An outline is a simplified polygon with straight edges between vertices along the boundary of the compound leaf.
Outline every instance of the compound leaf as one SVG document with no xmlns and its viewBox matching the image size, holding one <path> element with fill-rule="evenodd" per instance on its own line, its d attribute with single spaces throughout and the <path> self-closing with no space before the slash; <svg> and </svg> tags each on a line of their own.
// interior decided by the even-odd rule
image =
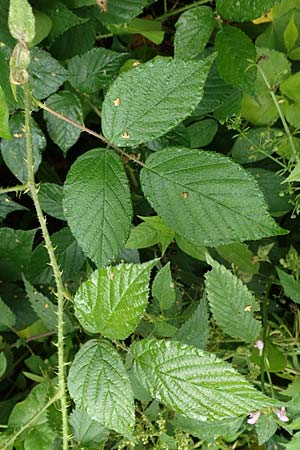
<svg viewBox="0 0 300 450">
<path fill-rule="evenodd" d="M 81 284 L 74 298 L 75 314 L 81 324 L 88 332 L 95 333 L 99 333 L 111 339 L 126 339 L 136 328 L 147 305 L 149 289 L 148 288 L 151 269 L 156 262 L 155 260 L 142 264 L 121 264 L 117 266 L 103 268 L 94 272 L 88 280 Z"/>
<path fill-rule="evenodd" d="M 64 199 L 63 203 L 64 213 L 73 234 L 86 255 L 90 258 L 99 266 L 104 266 L 117 257 L 129 235 L 132 210 L 127 179 L 123 167 L 119 158 L 109 150 L 101 149 L 93 149 L 78 158 L 69 171 L 64 188 Z"/>
<path fill-rule="evenodd" d="M 206 281 L 206 291 L 209 304 L 216 322 L 223 330 L 226 333 L 233 337 L 241 339 L 247 342 L 254 342 L 261 331 L 261 323 L 254 318 L 253 314 L 258 308 L 255 298 L 248 289 L 237 276 L 233 275 L 230 271 L 216 261 L 212 260 L 208 262 L 212 265 L 212 270 L 205 275 Z"/>
<path fill-rule="evenodd" d="M 105 137 L 115 145 L 124 146 L 134 146 L 158 138 L 176 126 L 192 113 L 202 98 L 204 84 L 209 70 L 215 56 L 213 55 L 202 61 L 194 61 L 170 60 L 166 58 L 160 58 L 141 65 L 119 76 L 110 89 L 104 100 L 102 114 L 102 127 Z"/>
<path fill-rule="evenodd" d="M 129 379 L 119 355 L 111 343 L 103 340 L 89 340 L 80 349 L 77 353 L 71 366 L 68 378 L 68 386 L 70 394 L 77 407 L 88 414 L 91 418 L 99 422 L 106 427 L 114 430 L 121 434 L 127 434 L 131 432 L 134 424 L 134 407 L 132 390 Z"/>
<path fill-rule="evenodd" d="M 246 171 L 226 157 L 217 153 L 180 148 L 170 147 L 151 155 L 147 160 L 141 174 L 141 184 L 146 197 L 165 223 L 193 244 L 213 247 L 232 242 L 250 240 L 272 235 L 285 233 L 268 214 L 262 193 L 259 190 L 255 181 Z"/>
<path fill-rule="evenodd" d="M 131 349 L 134 359 L 134 370 L 139 380 L 154 398 L 179 413 L 196 420 L 218 420 L 245 415 L 251 411 L 256 411 L 266 406 L 274 404 L 274 401 L 253 388 L 246 380 L 227 363 L 208 353 L 194 347 L 188 346 L 176 341 L 161 341 L 153 339 L 144 339 L 131 345 Z"/>
</svg>

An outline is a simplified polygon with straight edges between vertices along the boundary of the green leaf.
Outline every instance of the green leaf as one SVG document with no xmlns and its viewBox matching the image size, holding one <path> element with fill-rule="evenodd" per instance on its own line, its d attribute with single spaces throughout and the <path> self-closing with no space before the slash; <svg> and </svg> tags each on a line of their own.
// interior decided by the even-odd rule
<svg viewBox="0 0 300 450">
<path fill-rule="evenodd" d="M 187 131 L 190 137 L 191 144 L 191 148 L 200 148 L 206 146 L 211 143 L 216 134 L 218 129 L 218 125 L 216 121 L 212 119 L 207 119 L 197 122 L 195 122 L 191 125 L 187 127 Z"/>
<path fill-rule="evenodd" d="M 239 166 L 223 155 L 211 152 L 172 147 L 151 155 L 147 160 L 141 174 L 142 187 L 146 197 L 165 223 L 193 244 L 213 247 L 238 241 L 250 240 L 281 233 L 285 233 L 268 214 L 263 197 L 252 177 Z"/>
<path fill-rule="evenodd" d="M 150 273 L 152 268 L 157 261 L 155 260 L 141 264 L 122 264 L 115 266 L 111 266 L 95 271 L 87 281 L 83 282 L 77 291 L 74 300 L 75 315 L 83 327 L 90 333 L 99 333 L 111 339 L 125 339 L 135 330 L 148 303 Z"/>
<path fill-rule="evenodd" d="M 275 419 L 272 415 L 265 415 L 265 414 L 260 416 L 258 420 L 255 424 L 255 429 L 257 433 L 259 446 L 261 446 L 265 443 L 276 433 L 277 429 L 277 423 Z"/>
<path fill-rule="evenodd" d="M 291 75 L 280 84 L 280 89 L 281 93 L 297 103 L 300 103 L 300 72 L 296 72 L 296 73 Z"/>
<path fill-rule="evenodd" d="M 225 19 L 234 21 L 239 22 L 247 22 L 260 17 L 271 9 L 273 5 L 279 1 L 277 0 L 217 0 L 217 10 L 220 15 Z"/>
<path fill-rule="evenodd" d="M 89 415 L 80 409 L 76 408 L 71 412 L 70 417 L 70 422 L 72 429 L 72 433 L 76 442 L 80 442 L 80 444 L 87 444 L 87 446 L 92 443 L 100 443 L 106 440 L 110 432 L 97 421 L 92 419 Z"/>
<path fill-rule="evenodd" d="M 298 29 L 295 23 L 294 13 L 291 17 L 289 22 L 284 32 L 284 40 L 285 46 L 288 51 L 290 51 L 295 47 L 299 34 Z"/>
<path fill-rule="evenodd" d="M 188 418 L 183 416 L 177 413 L 174 420 L 172 423 L 175 427 L 183 430 L 187 433 L 200 439 L 209 439 L 213 438 L 215 440 L 216 436 L 226 437 L 238 432 L 244 420 L 243 418 L 236 418 L 224 419 L 221 421 L 205 422 Z"/>
<path fill-rule="evenodd" d="M 159 58 L 140 65 L 133 69 L 120 75 L 114 83 L 105 98 L 102 111 L 102 127 L 105 137 L 115 145 L 124 146 L 134 146 L 158 138 L 173 128 L 191 114 L 202 98 L 204 84 L 210 67 L 214 59 L 214 55 L 205 60 L 196 62 L 185 62 L 181 60 L 170 60 L 166 58 Z"/>
<path fill-rule="evenodd" d="M 276 269 L 279 279 L 284 291 L 285 295 L 291 299 L 296 303 L 300 304 L 300 283 L 295 278 L 279 268 L 280 267 L 276 267 Z"/>
<path fill-rule="evenodd" d="M 69 171 L 64 188 L 64 213 L 73 234 L 86 255 L 90 258 L 99 266 L 104 266 L 117 257 L 127 238 L 130 230 L 132 209 L 128 184 L 124 170 L 120 160 L 111 150 L 101 149 L 93 149 L 78 158 Z"/>
<path fill-rule="evenodd" d="M 12 328 L 15 324 L 16 320 L 16 316 L 6 303 L 3 301 L 1 297 L 0 298 L 0 328 L 1 332 L 4 329 L 8 328 Z"/>
<path fill-rule="evenodd" d="M 61 220 L 65 220 L 62 203 L 63 199 L 63 186 L 57 184 L 44 182 L 39 187 L 39 198 L 43 211 L 47 214 L 51 216 Z"/>
<path fill-rule="evenodd" d="M 216 25 L 214 14 L 211 8 L 206 6 L 199 6 L 186 11 L 181 15 L 176 23 L 176 30 L 174 42 L 175 52 L 175 58 L 179 58 L 187 61 L 196 57 L 199 55 L 206 45 Z"/>
<path fill-rule="evenodd" d="M 251 40 L 243 31 L 238 28 L 230 26 L 226 26 L 217 34 L 215 43 L 218 54 L 217 60 L 219 72 L 226 82 L 246 92 L 253 93 L 256 79 L 256 69 L 255 65 L 256 57 L 256 51 L 254 45 Z"/>
<path fill-rule="evenodd" d="M 162 249 L 162 255 L 164 254 L 167 248 L 170 244 L 174 238 L 175 234 L 173 230 L 166 225 L 159 216 L 151 216 L 147 217 L 139 216 L 145 221 L 132 229 L 128 240 L 126 244 L 126 248 L 135 249 L 146 248 L 161 243 Z"/>
<path fill-rule="evenodd" d="M 27 0 L 10 0 L 10 6 L 9 10 L 8 23 L 10 32 L 15 39 L 21 41 L 29 42 L 33 40 L 35 35 L 35 20 L 33 12 L 31 6 Z"/>
<path fill-rule="evenodd" d="M 284 109 L 284 113 L 287 120 L 291 126 L 297 129 L 299 125 L 300 115 L 300 105 L 298 104 L 290 104 L 289 106 L 287 103 Z"/>
<path fill-rule="evenodd" d="M 116 431 L 121 434 L 130 434 L 134 425 L 134 410 L 133 395 L 129 379 L 119 355 L 113 346 L 107 341 L 89 340 L 80 348 L 75 357 L 70 369 L 68 379 L 68 386 L 70 394 L 77 407 L 81 409 L 85 412 L 94 420 L 100 422 L 103 426 Z"/>
<path fill-rule="evenodd" d="M 279 117 L 278 111 L 274 103 L 272 98 L 269 93 L 263 94 L 265 95 L 260 95 L 258 100 L 251 96 L 245 93 L 243 96 L 241 106 L 241 116 L 251 123 L 256 126 L 269 126 L 276 122 Z"/>
<path fill-rule="evenodd" d="M 184 237 L 176 233 L 175 237 L 176 243 L 181 250 L 192 257 L 201 261 L 206 261 L 206 247 L 198 245 L 195 244 L 190 241 Z"/>
<path fill-rule="evenodd" d="M 2 351 L 0 354 L 0 379 L 2 378 L 6 371 L 7 367 L 7 360 L 4 353 Z"/>
<path fill-rule="evenodd" d="M 7 195 L 2 194 L 1 196 L 0 194 L 0 220 L 1 220 L 5 219 L 8 214 L 15 211 L 24 211 L 29 210 L 25 207 L 15 202 Z"/>
<path fill-rule="evenodd" d="M 26 436 L 24 440 L 24 450 L 47 450 L 52 449 L 55 443 L 55 439 L 57 438 L 57 433 L 46 423 L 27 431 L 26 432 Z"/>
<path fill-rule="evenodd" d="M 33 240 L 36 230 L 25 231 L 21 230 L 16 230 L 4 227 L 0 229 L 0 270 L 2 281 L 16 281 L 21 279 L 21 274 L 25 272 L 30 259 Z"/>
<path fill-rule="evenodd" d="M 282 130 L 274 128 L 268 128 L 260 127 L 258 128 L 251 128 L 240 135 L 236 139 L 232 148 L 232 158 L 237 162 L 243 164 L 251 163 L 265 159 L 274 152 L 274 141 L 285 136 Z"/>
<path fill-rule="evenodd" d="M 138 18 L 134 18 L 129 24 L 127 23 L 119 25 L 117 24 L 111 24 L 106 26 L 114 35 L 135 34 L 140 34 L 145 37 L 149 40 L 159 46 L 163 42 L 164 36 L 164 31 L 162 31 L 162 24 L 158 21 Z"/>
<path fill-rule="evenodd" d="M 152 396 L 173 410 L 193 419 L 204 421 L 218 420 L 247 414 L 252 411 L 258 410 L 266 406 L 274 404 L 273 400 L 268 398 L 254 388 L 237 372 L 227 363 L 219 359 L 214 355 L 205 352 L 199 349 L 173 341 L 161 341 L 153 339 L 144 339 L 131 345 L 131 351 L 135 360 L 134 369 L 140 382 L 151 392 Z"/>
<path fill-rule="evenodd" d="M 9 125 L 9 112 L 5 97 L 5 95 L 0 85 L 0 137 L 6 139 L 11 139 L 11 135 Z"/>
<path fill-rule="evenodd" d="M 161 310 L 165 310 L 171 307 L 174 303 L 176 299 L 176 294 L 170 268 L 170 262 L 168 262 L 156 275 L 153 282 L 152 287 L 152 294 L 159 302 Z"/>
<path fill-rule="evenodd" d="M 242 243 L 234 243 L 229 245 L 221 246 L 217 247 L 216 250 L 220 256 L 238 268 L 239 272 L 243 274 L 255 274 L 259 273 L 259 266 L 260 268 L 259 262 L 256 262 L 254 258 L 254 253 L 250 250 L 246 244 Z"/>
<path fill-rule="evenodd" d="M 120 53 L 104 48 L 95 48 L 82 55 L 76 56 L 69 60 L 68 65 L 68 73 L 69 71 L 68 79 L 73 87 L 84 93 L 93 93 L 108 85 L 117 74 L 120 68 L 127 58 L 128 57 L 126 53 Z"/>
<path fill-rule="evenodd" d="M 235 338 L 239 338 L 247 342 L 254 342 L 261 331 L 261 323 L 254 318 L 253 312 L 258 310 L 258 305 L 253 295 L 237 276 L 233 275 L 230 271 L 216 261 L 210 260 L 209 262 L 213 269 L 205 274 L 207 296 L 212 313 L 218 326 L 222 328 L 224 332 Z"/>
<path fill-rule="evenodd" d="M 44 115 L 47 125 L 47 129 L 50 136 L 54 143 L 56 143 L 66 156 L 67 151 L 76 143 L 80 136 L 81 130 L 73 125 L 66 122 L 46 111 L 44 111 Z M 54 94 L 47 99 L 46 105 L 57 112 L 74 121 L 82 125 L 83 123 L 83 116 L 81 103 L 79 98 L 71 92 L 67 91 L 62 91 L 58 94 Z"/>
<path fill-rule="evenodd" d="M 57 91 L 60 86 L 66 81 L 67 72 L 65 68 L 47 52 L 40 48 L 36 47 L 31 50 L 31 61 L 29 67 L 29 82 L 32 89 L 32 93 L 35 98 L 42 99 L 47 97 Z"/>
<path fill-rule="evenodd" d="M 289 78 L 291 71 L 291 64 L 288 60 L 286 55 L 278 51 L 266 48 L 257 48 L 257 57 L 259 62 L 259 66 L 265 77 L 273 90 L 276 91 L 277 87 L 285 80 Z M 271 97 L 268 88 L 259 69 L 256 82 L 256 91 L 258 98 L 262 105 L 264 100 L 259 97 L 263 96 L 267 94 Z"/>
<path fill-rule="evenodd" d="M 24 130 L 24 114 L 19 112 L 12 116 L 9 122 L 10 127 L 13 138 L 9 140 L 3 139 L 1 141 L 1 151 L 3 159 L 6 165 L 15 176 L 17 178 L 22 182 L 27 181 L 26 150 L 26 140 Z M 41 162 L 41 152 L 46 148 L 46 140 L 40 128 L 33 121 L 32 134 L 33 148 L 34 168 L 34 172 L 36 172 Z"/>
<path fill-rule="evenodd" d="M 34 39 L 30 42 L 29 43 L 29 47 L 34 47 L 42 41 L 47 37 L 53 25 L 51 20 L 49 16 L 42 12 L 37 10 L 34 10 L 35 24 L 35 35 Z"/>
<path fill-rule="evenodd" d="M 144 7 L 150 2 L 147 0 L 128 0 L 125 2 L 122 0 L 109 0 L 107 11 L 101 11 L 100 19 L 103 24 L 111 24 L 128 23 L 142 12 Z"/>
<path fill-rule="evenodd" d="M 205 297 L 202 298 L 197 307 L 191 316 L 180 328 L 177 333 L 174 337 L 174 339 L 183 343 L 184 344 L 196 347 L 201 349 L 205 349 L 208 340 L 209 332 L 209 319 L 208 315 L 207 302 Z"/>
<path fill-rule="evenodd" d="M 85 257 L 82 251 L 74 237 L 71 233 L 69 227 L 64 227 L 59 231 L 51 235 L 51 240 L 59 266 L 62 272 L 62 278 L 64 282 L 79 278 L 77 277 L 85 261 Z M 27 272 L 27 276 L 31 283 L 36 284 L 52 284 L 54 281 L 53 276 L 53 272 L 44 242 L 42 242 L 33 250 Z"/>
</svg>

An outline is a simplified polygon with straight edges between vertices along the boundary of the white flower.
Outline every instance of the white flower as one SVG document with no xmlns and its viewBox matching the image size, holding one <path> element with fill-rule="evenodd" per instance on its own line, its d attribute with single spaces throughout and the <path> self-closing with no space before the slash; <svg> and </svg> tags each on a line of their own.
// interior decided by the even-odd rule
<svg viewBox="0 0 300 450">
<path fill-rule="evenodd" d="M 248 414 L 248 418 L 247 423 L 253 425 L 256 423 L 260 416 L 260 411 L 255 411 L 257 412 L 253 412 Z"/>
<path fill-rule="evenodd" d="M 285 407 L 281 407 L 280 410 L 275 410 L 275 414 L 276 414 L 280 421 L 284 422 L 288 422 L 289 420 L 289 419 L 286 415 L 286 411 Z"/>
</svg>

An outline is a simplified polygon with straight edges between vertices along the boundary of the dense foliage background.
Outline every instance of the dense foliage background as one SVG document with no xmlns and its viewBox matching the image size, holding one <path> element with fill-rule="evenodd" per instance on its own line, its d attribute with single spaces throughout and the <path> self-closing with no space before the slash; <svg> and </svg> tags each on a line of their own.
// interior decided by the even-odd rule
<svg viewBox="0 0 300 450">
<path fill-rule="evenodd" d="M 299 192 L 300 170 L 300 0 L 231 0 L 203 1 L 155 0 L 0 0 L 0 8 L 0 308 L 0 445 L 2 450 L 109 449 L 239 449 L 298 450 L 300 446 L 300 319 Z"/>
</svg>

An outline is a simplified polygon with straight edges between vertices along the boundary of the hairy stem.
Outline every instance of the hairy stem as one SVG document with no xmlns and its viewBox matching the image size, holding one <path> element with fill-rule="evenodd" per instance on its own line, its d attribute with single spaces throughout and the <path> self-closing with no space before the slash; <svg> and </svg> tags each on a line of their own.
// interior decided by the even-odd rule
<svg viewBox="0 0 300 450">
<path fill-rule="evenodd" d="M 38 191 L 35 182 L 33 167 L 34 167 L 33 155 L 32 134 L 31 109 L 31 94 L 29 84 L 24 84 L 25 104 L 25 125 L 26 143 L 27 157 L 28 187 L 31 193 L 36 212 L 40 225 L 53 272 L 56 285 L 58 310 L 57 311 L 57 337 L 58 359 L 58 383 L 60 395 L 60 400 L 62 419 L 62 430 L 63 450 L 68 450 L 69 446 L 68 427 L 68 411 L 66 387 L 65 374 L 64 347 L 64 320 L 63 316 L 64 308 L 64 288 L 58 263 L 55 255 L 54 250 L 43 213 L 41 207 L 38 196 Z"/>
<path fill-rule="evenodd" d="M 4 188 L 0 188 L 0 195 L 2 194 L 14 192 L 23 192 L 27 190 L 28 188 L 28 184 L 26 183 L 24 184 L 11 187 Z"/>
</svg>

